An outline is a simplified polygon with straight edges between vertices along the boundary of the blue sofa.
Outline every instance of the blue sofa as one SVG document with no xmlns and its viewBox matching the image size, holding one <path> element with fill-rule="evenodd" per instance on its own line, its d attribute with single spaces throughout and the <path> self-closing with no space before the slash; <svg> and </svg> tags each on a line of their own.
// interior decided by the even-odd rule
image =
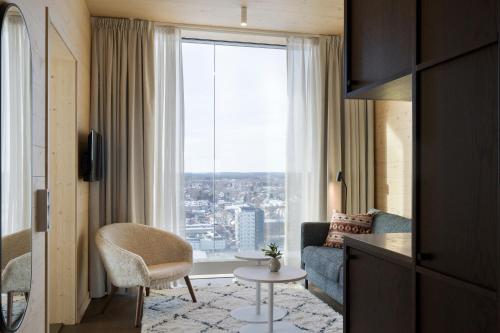
<svg viewBox="0 0 500 333">
<path fill-rule="evenodd" d="M 301 267 L 306 270 L 307 274 L 306 286 L 309 281 L 318 287 L 340 304 L 343 304 L 343 249 L 332 248 L 322 246 L 328 233 L 330 223 L 320 222 L 306 222 L 302 224 L 301 235 Z M 376 210 L 370 210 L 375 214 L 373 222 L 372 232 L 376 234 L 385 233 L 394 233 L 411 232 L 411 220 L 400 216 Z"/>
</svg>

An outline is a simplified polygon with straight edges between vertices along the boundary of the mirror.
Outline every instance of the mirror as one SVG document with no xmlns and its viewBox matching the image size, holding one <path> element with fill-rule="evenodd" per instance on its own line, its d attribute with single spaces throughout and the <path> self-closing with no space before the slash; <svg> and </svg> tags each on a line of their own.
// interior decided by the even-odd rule
<svg viewBox="0 0 500 333">
<path fill-rule="evenodd" d="M 5 4 L 0 7 L 2 16 L 0 49 L 1 55 L 0 71 L 1 103 L 0 131 L 1 199 L 1 306 L 3 331 L 14 331 L 20 326 L 27 308 L 31 286 L 31 246 L 32 232 L 31 228 L 32 186 L 32 167 L 31 159 L 32 143 L 31 139 L 32 117 L 31 48 L 27 29 L 24 18 L 19 8 L 12 4 Z"/>
</svg>

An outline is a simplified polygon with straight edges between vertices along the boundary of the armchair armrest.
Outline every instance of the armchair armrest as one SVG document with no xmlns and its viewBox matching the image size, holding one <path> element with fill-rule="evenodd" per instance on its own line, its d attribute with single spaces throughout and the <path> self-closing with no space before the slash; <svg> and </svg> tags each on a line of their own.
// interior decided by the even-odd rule
<svg viewBox="0 0 500 333">
<path fill-rule="evenodd" d="M 330 225 L 330 223 L 326 222 L 304 222 L 301 226 L 301 265 L 304 269 L 304 262 L 302 261 L 303 249 L 308 246 L 322 246 L 327 236 Z"/>
<path fill-rule="evenodd" d="M 5 268 L 2 272 L 1 277 L 1 285 L 2 293 L 13 292 L 29 292 L 31 283 L 31 251 L 8 262 Z"/>
<path fill-rule="evenodd" d="M 150 283 L 149 278 L 149 272 L 146 264 L 141 256 L 126 250 L 105 239 L 98 234 L 96 237 L 96 244 L 107 273 L 110 280 L 114 286 L 125 288 L 131 287 L 142 286 L 148 287 Z"/>
</svg>

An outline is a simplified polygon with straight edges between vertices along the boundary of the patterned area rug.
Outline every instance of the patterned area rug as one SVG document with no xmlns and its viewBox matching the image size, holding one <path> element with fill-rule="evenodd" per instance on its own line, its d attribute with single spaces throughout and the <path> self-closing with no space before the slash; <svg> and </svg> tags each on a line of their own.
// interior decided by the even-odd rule
<svg viewBox="0 0 500 333">
<path fill-rule="evenodd" d="M 255 299 L 255 288 L 253 284 L 237 282 L 226 286 L 211 286 L 194 288 L 199 303 L 192 303 L 187 288 L 179 288 L 151 291 L 151 296 L 145 298 L 144 311 L 142 322 L 142 333 L 159 332 L 209 333 L 230 332 L 238 332 L 239 328 L 247 323 L 236 320 L 230 316 L 230 311 L 241 306 L 252 305 Z M 289 284 L 275 284 L 274 289 L 275 295 L 274 299 L 275 305 L 287 309 L 289 314 L 282 319 L 291 322 L 296 326 L 306 332 L 331 333 L 342 333 L 343 320 L 342 316 L 298 284 L 291 283 Z M 267 303 L 267 284 L 262 284 L 262 302 Z"/>
</svg>

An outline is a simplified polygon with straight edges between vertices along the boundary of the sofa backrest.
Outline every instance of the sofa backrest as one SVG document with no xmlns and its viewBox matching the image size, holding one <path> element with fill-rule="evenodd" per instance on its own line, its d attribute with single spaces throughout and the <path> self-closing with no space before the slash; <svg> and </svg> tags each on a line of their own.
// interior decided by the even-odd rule
<svg viewBox="0 0 500 333">
<path fill-rule="evenodd" d="M 407 218 L 398 215 L 392 214 L 377 210 L 372 209 L 368 212 L 376 214 L 374 216 L 372 231 L 374 234 L 389 233 L 400 233 L 411 232 L 411 220 Z"/>
</svg>

